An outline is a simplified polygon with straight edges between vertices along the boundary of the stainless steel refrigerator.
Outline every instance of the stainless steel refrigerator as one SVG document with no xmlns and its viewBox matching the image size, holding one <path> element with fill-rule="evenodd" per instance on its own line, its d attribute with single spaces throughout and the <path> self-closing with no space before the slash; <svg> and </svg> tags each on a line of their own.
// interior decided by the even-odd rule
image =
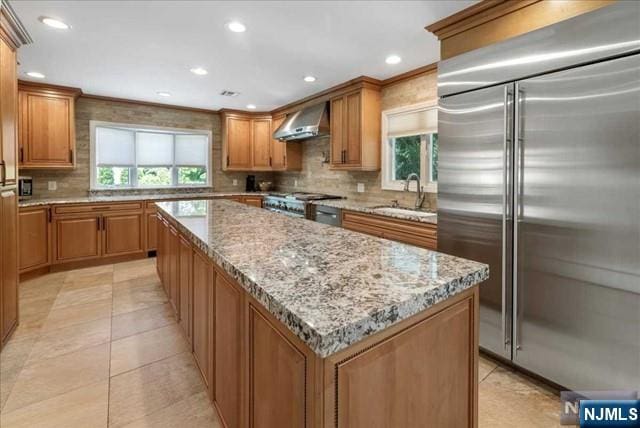
<svg viewBox="0 0 640 428">
<path fill-rule="evenodd" d="M 490 264 L 490 280 L 480 285 L 480 347 L 563 387 L 581 390 L 640 389 L 640 2 L 620 2 L 604 8 L 440 63 L 438 81 L 440 101 L 439 121 L 438 246 L 440 251 Z"/>
</svg>

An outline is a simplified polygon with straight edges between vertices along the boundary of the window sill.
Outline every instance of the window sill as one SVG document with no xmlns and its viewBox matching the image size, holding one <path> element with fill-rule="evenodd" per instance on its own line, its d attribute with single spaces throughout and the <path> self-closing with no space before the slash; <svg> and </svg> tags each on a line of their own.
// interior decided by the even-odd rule
<svg viewBox="0 0 640 428">
<path fill-rule="evenodd" d="M 208 185 L 204 185 L 168 186 L 140 187 L 117 187 L 112 188 L 108 187 L 94 188 L 89 189 L 90 192 L 119 192 L 117 191 L 128 192 L 142 190 L 174 190 L 197 189 L 212 189 L 213 185 Z"/>
</svg>

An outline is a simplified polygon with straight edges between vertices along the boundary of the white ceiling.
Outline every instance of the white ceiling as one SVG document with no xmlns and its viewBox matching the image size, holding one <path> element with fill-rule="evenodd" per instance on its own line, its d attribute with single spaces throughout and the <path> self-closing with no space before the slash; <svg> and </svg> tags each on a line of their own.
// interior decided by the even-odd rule
<svg viewBox="0 0 640 428">
<path fill-rule="evenodd" d="M 11 4 L 35 42 L 19 50 L 20 79 L 36 80 L 25 75 L 29 70 L 46 74 L 45 82 L 82 88 L 84 93 L 209 109 L 228 108 L 244 109 L 247 104 L 255 104 L 259 110 L 269 110 L 361 75 L 383 79 L 439 60 L 439 45 L 436 38 L 424 30 L 424 26 L 467 7 L 476 1 L 151 1 L 31 1 L 13 0 Z M 55 30 L 38 22 L 40 16 L 55 17 L 73 26 L 69 31 Z M 246 33 L 231 33 L 224 25 L 231 20 L 239 20 L 247 26 Z M 385 58 L 391 54 L 401 55 L 403 61 L 397 65 L 386 65 Z M 188 70 L 197 66 L 205 67 L 210 73 L 205 76 L 196 76 Z M 235 99 L 218 95 L 225 89 L 241 92 Z M 301 79 L 308 74 L 318 77 L 316 83 L 306 83 Z M 173 95 L 168 98 L 157 96 L 158 91 L 168 91 Z"/>
</svg>

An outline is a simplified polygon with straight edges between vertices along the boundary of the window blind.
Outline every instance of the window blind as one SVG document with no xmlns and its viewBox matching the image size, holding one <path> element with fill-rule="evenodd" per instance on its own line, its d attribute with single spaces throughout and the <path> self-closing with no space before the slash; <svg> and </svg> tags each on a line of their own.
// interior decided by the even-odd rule
<svg viewBox="0 0 640 428">
<path fill-rule="evenodd" d="M 175 134 L 175 166 L 207 166 L 208 137 L 204 135 L 193 135 Z"/>
<path fill-rule="evenodd" d="M 129 130 L 109 128 L 105 127 L 96 127 L 96 141 L 98 141 L 96 153 L 96 166 L 109 166 L 132 167 L 135 163 L 135 133 Z"/>
<path fill-rule="evenodd" d="M 172 134 L 145 132 L 137 132 L 136 135 L 137 142 L 136 147 L 136 164 L 139 166 L 167 166 L 171 167 L 173 165 L 174 151 Z"/>
<path fill-rule="evenodd" d="M 426 134 L 437 132 L 437 108 L 431 108 L 429 109 L 400 113 L 389 116 L 387 126 L 387 136 L 390 138 L 396 138 L 404 136 Z"/>
</svg>

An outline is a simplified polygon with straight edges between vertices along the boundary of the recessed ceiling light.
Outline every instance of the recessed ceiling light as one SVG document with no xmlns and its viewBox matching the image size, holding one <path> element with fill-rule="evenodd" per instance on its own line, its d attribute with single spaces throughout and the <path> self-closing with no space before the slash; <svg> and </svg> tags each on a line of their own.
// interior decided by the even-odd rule
<svg viewBox="0 0 640 428">
<path fill-rule="evenodd" d="M 208 71 L 205 69 L 201 67 L 197 67 L 195 68 L 191 68 L 190 71 L 194 74 L 202 76 L 208 74 Z"/>
<path fill-rule="evenodd" d="M 227 22 L 227 27 L 230 31 L 238 33 L 245 32 L 246 30 L 246 26 L 240 22 L 238 21 L 232 21 L 228 23 Z"/>
<path fill-rule="evenodd" d="M 315 82 L 316 80 L 317 79 L 313 76 L 308 75 L 310 76 L 305 76 L 304 79 L 305 82 Z"/>
<path fill-rule="evenodd" d="M 403 60 L 397 55 L 391 55 L 387 57 L 385 61 L 387 64 L 394 65 L 399 63 Z"/>
<path fill-rule="evenodd" d="M 245 106 L 247 107 L 245 108 L 250 109 L 256 109 L 256 105 L 252 104 L 249 104 Z"/>
<path fill-rule="evenodd" d="M 44 24 L 53 28 L 58 29 L 65 29 L 65 30 L 70 28 L 70 25 L 67 24 L 60 20 L 48 17 L 43 16 L 38 19 Z"/>
<path fill-rule="evenodd" d="M 163 97 L 169 97 L 172 95 L 168 92 L 160 91 L 156 93 L 158 94 L 156 95 Z"/>
<path fill-rule="evenodd" d="M 31 71 L 32 72 L 27 72 L 26 74 L 31 77 L 41 79 L 45 78 L 45 75 L 39 72 Z"/>
</svg>

